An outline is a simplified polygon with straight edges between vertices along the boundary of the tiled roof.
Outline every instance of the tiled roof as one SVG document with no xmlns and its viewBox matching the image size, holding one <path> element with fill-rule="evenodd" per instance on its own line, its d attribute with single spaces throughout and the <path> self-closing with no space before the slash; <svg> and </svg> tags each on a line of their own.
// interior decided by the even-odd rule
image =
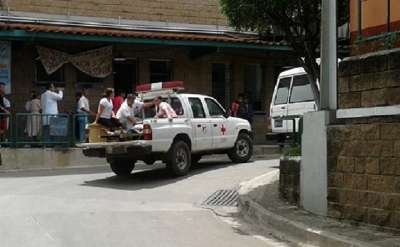
<svg viewBox="0 0 400 247">
<path fill-rule="evenodd" d="M 153 39 L 175 40 L 192 41 L 218 42 L 251 44 L 256 45 L 279 46 L 287 46 L 287 42 L 272 42 L 258 39 L 253 37 L 241 35 L 235 35 L 223 33 L 219 34 L 209 34 L 198 32 L 199 33 L 172 31 L 151 31 L 119 29 L 114 28 L 94 27 L 71 26 L 67 25 L 54 25 L 25 23 L 9 22 L 0 22 L 0 30 L 22 30 L 32 32 L 41 32 L 59 34 L 72 34 L 94 36 L 106 36 L 111 37 Z"/>
</svg>

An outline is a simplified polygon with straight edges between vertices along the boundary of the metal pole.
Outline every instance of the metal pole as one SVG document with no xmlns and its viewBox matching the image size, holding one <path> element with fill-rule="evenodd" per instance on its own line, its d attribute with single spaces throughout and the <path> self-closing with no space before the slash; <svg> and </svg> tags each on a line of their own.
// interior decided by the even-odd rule
<svg viewBox="0 0 400 247">
<path fill-rule="evenodd" d="M 321 91 L 321 110 L 337 110 L 337 4 L 336 0 L 322 0 L 322 14 L 321 47 L 321 76 L 320 74 L 321 81 L 320 85 Z"/>
<path fill-rule="evenodd" d="M 389 33 L 391 29 L 390 28 L 390 21 L 391 17 L 390 10 L 391 1 L 389 0 L 387 0 L 387 33 Z"/>
<path fill-rule="evenodd" d="M 362 29 L 361 24 L 362 26 L 362 0 L 358 0 L 358 10 L 357 14 L 358 18 L 358 28 L 357 35 L 358 37 L 356 38 L 361 38 L 362 32 L 361 34 Z"/>
</svg>

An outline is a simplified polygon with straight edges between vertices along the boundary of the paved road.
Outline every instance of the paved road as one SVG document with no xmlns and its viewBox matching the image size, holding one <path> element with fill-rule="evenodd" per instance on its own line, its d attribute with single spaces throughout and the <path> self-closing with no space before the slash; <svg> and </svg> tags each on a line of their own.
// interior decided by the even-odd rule
<svg viewBox="0 0 400 247">
<path fill-rule="evenodd" d="M 154 168 L 140 164 L 129 178 L 115 177 L 108 167 L 98 167 L 79 169 L 24 171 L 0 173 L 0 247 L 17 247 L 38 246 L 42 247 L 109 246 L 171 247 L 184 246 L 252 247 L 263 246 L 290 246 L 269 237 L 266 232 L 253 227 L 239 218 L 235 207 L 204 206 L 200 204 L 217 190 L 233 190 L 239 188 L 241 182 L 274 170 L 278 164 L 278 160 L 260 160 L 249 163 L 236 165 L 226 161 L 209 161 L 195 167 L 188 176 L 181 178 L 172 178 L 167 175 L 162 164 L 156 164 Z"/>
</svg>

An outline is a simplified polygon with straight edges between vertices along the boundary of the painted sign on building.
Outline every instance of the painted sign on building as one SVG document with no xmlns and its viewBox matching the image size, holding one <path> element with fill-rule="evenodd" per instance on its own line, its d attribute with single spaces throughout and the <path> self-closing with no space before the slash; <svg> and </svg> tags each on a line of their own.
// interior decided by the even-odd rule
<svg viewBox="0 0 400 247">
<path fill-rule="evenodd" d="M 5 93 L 10 95 L 11 91 L 11 42 L 7 41 L 0 41 L 0 82 L 3 82 L 5 85 Z"/>
</svg>

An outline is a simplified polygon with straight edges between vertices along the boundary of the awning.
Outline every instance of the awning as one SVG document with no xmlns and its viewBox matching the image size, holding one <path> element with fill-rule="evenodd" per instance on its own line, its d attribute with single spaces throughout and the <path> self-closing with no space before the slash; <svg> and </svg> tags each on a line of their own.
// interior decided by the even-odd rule
<svg viewBox="0 0 400 247">
<path fill-rule="evenodd" d="M 197 33 L 170 31 L 153 31 L 131 30 L 125 30 L 109 28 L 83 27 L 77 26 L 53 25 L 11 22 L 3 22 L 0 22 L 0 39 L 7 40 L 33 41 L 40 40 L 59 40 L 82 41 L 114 43 L 131 44 L 153 44 L 166 45 L 210 47 L 233 48 L 284 51 L 292 51 L 291 47 L 285 42 L 274 42 L 262 40 L 248 35 L 242 35 L 222 32 L 218 34 Z"/>
</svg>

